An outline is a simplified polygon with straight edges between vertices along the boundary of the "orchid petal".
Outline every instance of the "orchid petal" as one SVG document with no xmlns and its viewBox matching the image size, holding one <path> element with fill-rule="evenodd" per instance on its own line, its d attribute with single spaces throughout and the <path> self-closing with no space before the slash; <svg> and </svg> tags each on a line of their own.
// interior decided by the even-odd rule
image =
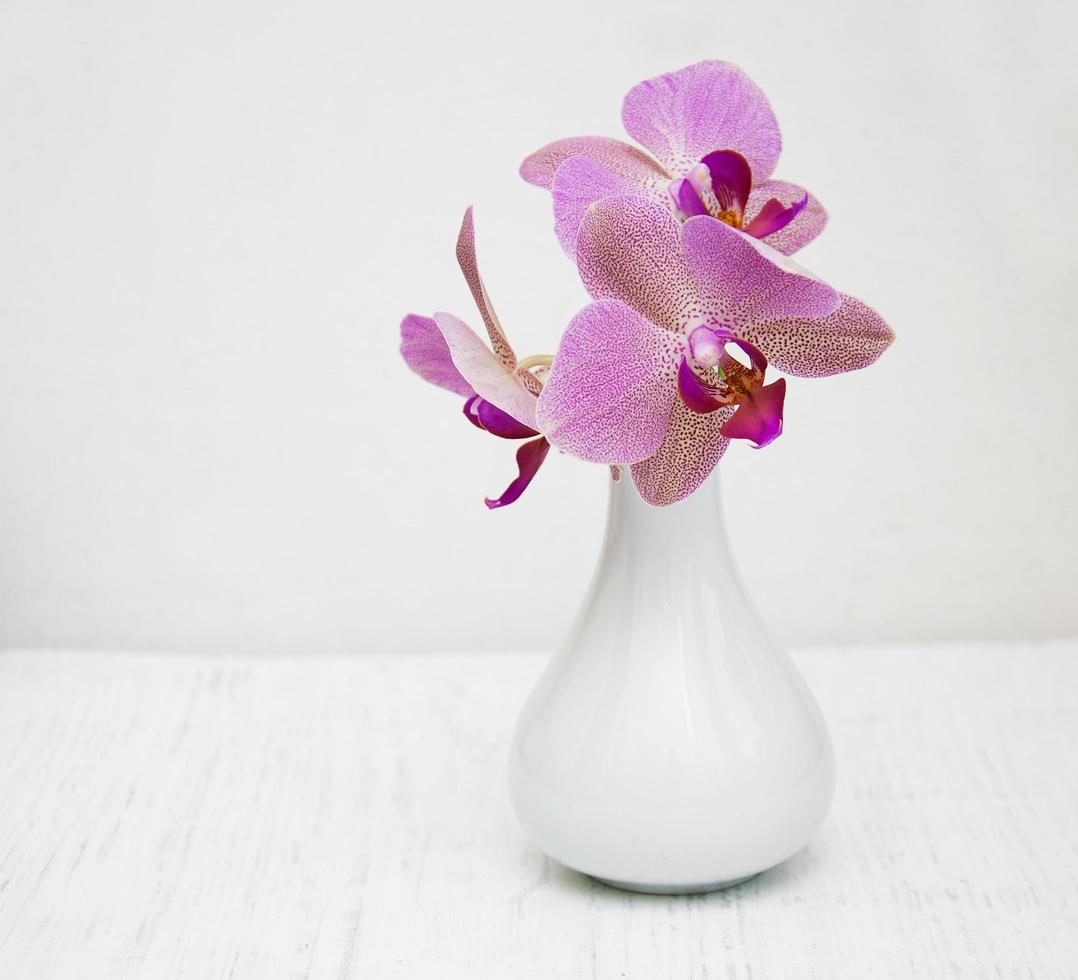
<svg viewBox="0 0 1078 980">
<path fill-rule="evenodd" d="M 745 231 L 757 237 L 762 237 L 767 244 L 783 254 L 791 255 L 816 238 L 823 230 L 827 221 L 827 213 L 817 199 L 798 185 L 782 181 L 769 180 L 757 185 L 750 195 L 745 214 Z M 787 224 L 781 228 L 764 231 L 756 224 L 765 214 L 765 210 L 772 200 L 777 201 L 784 211 L 805 201 L 804 207 L 790 217 Z"/>
<path fill-rule="evenodd" d="M 548 368 L 545 364 L 531 369 L 522 369 L 518 367 L 515 373 L 518 378 L 527 390 L 536 396 L 541 392 Z"/>
<path fill-rule="evenodd" d="M 602 198 L 635 193 L 642 189 L 639 185 L 606 169 L 589 157 L 578 156 L 567 159 L 557 170 L 552 185 L 553 204 L 555 220 L 555 232 L 565 252 L 571 257 L 575 256 L 579 229 L 589 206 Z"/>
<path fill-rule="evenodd" d="M 718 150 L 704 156 L 701 161 L 710 171 L 712 188 L 722 211 L 732 211 L 740 218 L 744 213 L 752 187 L 753 175 L 750 165 L 743 155 L 734 150 Z"/>
<path fill-rule="evenodd" d="M 401 340 L 400 351 L 409 368 L 425 380 L 464 397 L 472 396 L 473 390 L 454 365 L 449 348 L 436 323 L 432 318 L 409 314 L 400 322 Z"/>
<path fill-rule="evenodd" d="M 674 404 L 665 438 L 654 455 L 632 467 L 633 480 L 642 498 L 654 506 L 669 505 L 692 494 L 708 476 L 727 449 L 730 441 L 719 431 L 734 412 L 734 407 L 725 407 L 708 414 L 697 414 L 679 399 Z"/>
<path fill-rule="evenodd" d="M 650 179 L 669 177 L 661 166 L 636 147 L 617 139 L 597 136 L 566 138 L 550 143 L 526 158 L 519 169 L 524 180 L 539 187 L 551 189 L 556 171 L 569 158 L 582 155 L 588 157 L 608 172 L 636 183 L 645 183 Z"/>
<path fill-rule="evenodd" d="M 689 180 L 681 178 L 675 181 L 670 186 L 670 192 L 676 206 L 685 218 L 698 215 L 708 215 L 708 211 L 698 192 Z"/>
<path fill-rule="evenodd" d="M 540 429 L 556 447 L 587 461 L 628 465 L 650 457 L 661 444 L 676 395 L 675 368 L 685 346 L 681 338 L 651 323 L 646 317 L 620 301 L 606 300 L 590 304 L 574 317 L 564 334 L 536 409 Z"/>
<path fill-rule="evenodd" d="M 450 313 L 435 313 L 434 319 L 448 346 L 454 366 L 477 394 L 526 426 L 537 429 L 535 417 L 535 396 L 525 388 L 524 383 L 496 357 L 481 339 L 463 322 Z"/>
<path fill-rule="evenodd" d="M 775 440 L 781 434 L 783 426 L 783 407 L 786 388 L 785 378 L 781 378 L 770 384 L 751 387 L 748 394 L 739 402 L 736 412 L 722 427 L 721 433 L 729 439 L 742 438 L 749 440 L 756 448 L 762 448 Z"/>
<path fill-rule="evenodd" d="M 509 505 L 518 499 L 533 479 L 549 452 L 550 444 L 544 437 L 522 444 L 515 454 L 518 467 L 518 475 L 509 485 L 498 499 L 485 498 L 485 503 L 489 510 Z"/>
<path fill-rule="evenodd" d="M 774 198 L 770 198 L 763 205 L 754 218 L 744 224 L 743 230 L 754 237 L 761 238 L 784 227 L 795 215 L 793 207 L 788 208 Z M 802 206 L 807 203 L 807 197 L 802 201 Z"/>
<path fill-rule="evenodd" d="M 476 395 L 471 410 L 479 427 L 491 434 L 506 439 L 521 439 L 530 438 L 540 434 L 536 429 L 522 424 L 514 418 L 488 401 Z M 468 404 L 472 404 L 473 400 L 469 400 Z"/>
<path fill-rule="evenodd" d="M 708 314 L 720 324 L 743 336 L 745 325 L 780 316 L 825 316 L 837 307 L 839 300 L 837 292 L 773 249 L 713 218 L 699 217 L 689 219 L 682 227 L 682 239 L 686 258 L 701 292 Z"/>
<path fill-rule="evenodd" d="M 875 362 L 895 338 L 892 330 L 874 310 L 854 297 L 840 293 L 840 306 L 825 317 L 787 317 L 759 322 L 743 329 L 742 336 L 765 351 L 772 365 L 782 372 L 801 377 L 823 377 L 864 368 Z"/>
<path fill-rule="evenodd" d="M 459 265 L 474 299 L 488 333 L 493 350 L 502 364 L 511 369 L 516 365 L 516 358 L 496 315 L 479 273 L 475 247 L 475 238 L 472 208 L 468 207 L 465 212 L 458 238 L 456 252 Z"/>
<path fill-rule="evenodd" d="M 585 286 L 594 299 L 619 299 L 655 323 L 672 331 L 681 332 L 688 321 L 699 314 L 698 290 L 684 256 L 679 237 L 680 224 L 667 207 L 638 197 L 618 197 L 599 200 L 588 211 L 581 225 L 577 243 L 577 265 Z M 712 219 L 694 218 L 690 222 Z"/>
<path fill-rule="evenodd" d="M 768 200 L 757 215 L 743 228 L 747 233 L 757 238 L 764 238 L 774 235 L 787 227 L 803 212 L 808 203 L 809 198 L 807 192 L 800 200 L 787 207 L 774 198 Z"/>
<path fill-rule="evenodd" d="M 478 405 L 483 401 L 478 394 L 473 393 L 465 402 L 462 410 L 464 415 L 473 425 L 481 430 L 485 431 L 483 426 L 478 417 Z"/>
<path fill-rule="evenodd" d="M 706 154 L 716 149 L 734 149 L 745 157 L 758 180 L 766 179 L 773 171 L 781 149 L 781 137 L 776 119 L 763 92 L 735 65 L 719 61 L 703 61 L 675 72 L 662 75 L 638 84 L 626 95 L 622 108 L 622 119 L 626 129 L 638 142 L 653 153 L 672 174 L 683 174 Z"/>
</svg>

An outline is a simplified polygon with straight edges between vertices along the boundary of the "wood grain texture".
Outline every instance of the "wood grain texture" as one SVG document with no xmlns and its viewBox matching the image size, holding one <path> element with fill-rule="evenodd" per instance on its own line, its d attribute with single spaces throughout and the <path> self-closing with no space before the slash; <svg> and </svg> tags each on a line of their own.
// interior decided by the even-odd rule
<svg viewBox="0 0 1078 980">
<path fill-rule="evenodd" d="M 14 652 L 0 655 L 0 976 L 4 980 L 222 978 L 631 978 L 635 980 L 832 980 L 849 977 L 1072 978 L 1078 976 L 1078 642 L 1041 645 L 814 651 L 797 658 L 832 724 L 841 772 L 836 804 L 816 843 L 786 864 L 732 891 L 701 897 L 651 897 L 616 892 L 550 862 L 520 837 L 504 790 L 505 749 L 515 716 L 544 659 L 534 654 L 258 659 Z"/>
</svg>

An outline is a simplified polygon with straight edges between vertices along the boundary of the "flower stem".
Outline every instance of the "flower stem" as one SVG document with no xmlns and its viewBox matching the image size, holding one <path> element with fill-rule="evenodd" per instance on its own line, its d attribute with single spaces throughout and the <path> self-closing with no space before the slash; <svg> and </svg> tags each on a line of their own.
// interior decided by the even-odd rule
<svg viewBox="0 0 1078 980">
<path fill-rule="evenodd" d="M 518 362 L 516 366 L 518 370 L 529 370 L 532 368 L 540 366 L 550 366 L 554 359 L 553 355 L 531 355 Z"/>
</svg>

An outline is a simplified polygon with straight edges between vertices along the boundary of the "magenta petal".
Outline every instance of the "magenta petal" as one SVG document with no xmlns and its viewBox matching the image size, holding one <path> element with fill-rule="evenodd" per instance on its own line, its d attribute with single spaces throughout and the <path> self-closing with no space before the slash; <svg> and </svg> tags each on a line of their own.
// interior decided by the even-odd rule
<svg viewBox="0 0 1078 980">
<path fill-rule="evenodd" d="M 533 479 L 549 452 L 550 444 L 544 437 L 531 442 L 525 443 L 516 451 L 516 458 L 518 469 L 518 475 L 509 485 L 498 499 L 485 498 L 485 503 L 489 510 L 509 505 L 518 499 Z"/>
<path fill-rule="evenodd" d="M 560 449 L 585 460 L 611 464 L 631 464 L 651 456 L 662 442 L 676 393 L 675 367 L 684 349 L 683 339 L 649 322 L 645 317 L 622 302 L 609 300 L 593 303 L 578 313 L 566 329 L 537 405 L 538 428 Z"/>
<path fill-rule="evenodd" d="M 734 150 L 718 150 L 704 156 L 701 162 L 707 167 L 711 175 L 712 188 L 722 210 L 736 212 L 739 216 L 743 214 L 751 193 L 753 177 L 751 168 L 744 156 Z"/>
<path fill-rule="evenodd" d="M 538 431 L 521 423 L 486 400 L 477 395 L 466 404 L 465 414 L 481 428 L 498 437 L 508 439 L 519 439 L 530 438 L 539 434 Z"/>
<path fill-rule="evenodd" d="M 751 192 L 745 214 L 745 230 L 756 237 L 765 237 L 766 243 L 783 254 L 791 255 L 812 241 L 821 233 L 827 222 L 827 214 L 819 201 L 798 185 L 782 181 L 769 180 L 757 185 Z M 760 219 L 771 221 L 773 215 L 779 213 L 772 201 L 784 212 L 805 202 L 786 222 L 782 227 L 761 230 Z"/>
<path fill-rule="evenodd" d="M 638 184 L 607 170 L 589 157 L 579 156 L 566 160 L 558 169 L 553 179 L 552 190 L 555 224 L 555 232 L 565 252 L 571 257 L 575 256 L 579 229 L 589 206 L 602 198 L 633 193 L 640 188 Z"/>
<path fill-rule="evenodd" d="M 774 198 L 767 200 L 753 219 L 744 224 L 743 230 L 754 237 L 762 238 L 765 234 L 778 229 L 773 227 L 777 219 L 787 211 L 786 206 Z"/>
<path fill-rule="evenodd" d="M 730 328 L 736 334 L 744 336 L 743 329 L 746 325 L 779 316 L 824 316 L 836 308 L 839 301 L 837 292 L 773 249 L 716 219 L 696 216 L 682 226 L 682 239 L 686 258 L 701 292 L 708 314 L 716 324 Z"/>
<path fill-rule="evenodd" d="M 593 299 L 619 299 L 655 323 L 671 331 L 680 332 L 688 321 L 699 314 L 698 291 L 684 256 L 679 237 L 680 224 L 667 206 L 636 197 L 619 197 L 600 200 L 589 209 L 581 226 L 577 242 L 577 265 L 584 283 Z M 692 218 L 690 222 L 712 219 Z"/>
<path fill-rule="evenodd" d="M 465 402 L 462 411 L 466 418 L 476 427 L 485 431 L 483 426 L 478 417 L 478 405 L 482 400 L 479 395 L 473 393 Z"/>
<path fill-rule="evenodd" d="M 678 371 L 678 391 L 686 405 L 693 411 L 699 414 L 708 414 L 729 403 L 720 399 L 715 388 L 707 384 L 698 376 L 689 363 L 683 355 Z"/>
<path fill-rule="evenodd" d="M 520 175 L 529 183 L 545 188 L 551 188 L 556 172 L 563 163 L 573 156 L 586 156 L 608 172 L 636 183 L 643 183 L 650 179 L 666 177 L 665 171 L 653 160 L 639 149 L 620 140 L 607 137 L 585 136 L 561 139 L 545 146 L 525 159 L 520 168 Z"/>
<path fill-rule="evenodd" d="M 744 438 L 753 443 L 756 448 L 762 448 L 772 442 L 781 434 L 783 426 L 783 408 L 786 389 L 785 379 L 781 378 L 768 385 L 753 388 L 748 397 L 738 405 L 736 412 L 722 427 L 721 433 L 729 439 Z"/>
<path fill-rule="evenodd" d="M 876 361 L 894 339 L 894 333 L 879 314 L 855 297 L 842 294 L 840 307 L 825 317 L 786 317 L 759 322 L 745 328 L 742 336 L 768 353 L 770 363 L 779 370 L 792 375 L 806 377 L 822 377 L 864 368 Z"/>
<path fill-rule="evenodd" d="M 670 193 L 677 207 L 683 216 L 688 217 L 700 215 L 705 215 L 709 213 L 699 194 L 688 179 L 678 179 L 670 184 Z"/>
<path fill-rule="evenodd" d="M 787 207 L 774 198 L 768 200 L 761 209 L 758 215 L 743 228 L 747 233 L 758 238 L 765 238 L 785 228 L 803 212 L 809 202 L 807 192 L 801 200 Z"/>
<path fill-rule="evenodd" d="M 410 314 L 401 321 L 401 353 L 408 366 L 417 374 L 429 382 L 466 397 L 474 393 L 472 388 L 455 367 L 447 343 L 433 318 Z"/>
<path fill-rule="evenodd" d="M 781 149 L 779 128 L 771 108 L 761 90 L 735 65 L 719 61 L 704 61 L 675 72 L 662 75 L 638 84 L 626 95 L 622 109 L 622 119 L 628 133 L 654 154 L 672 174 L 684 174 L 707 153 L 720 149 L 734 149 L 746 158 L 757 180 L 767 179 L 773 171 Z"/>
</svg>

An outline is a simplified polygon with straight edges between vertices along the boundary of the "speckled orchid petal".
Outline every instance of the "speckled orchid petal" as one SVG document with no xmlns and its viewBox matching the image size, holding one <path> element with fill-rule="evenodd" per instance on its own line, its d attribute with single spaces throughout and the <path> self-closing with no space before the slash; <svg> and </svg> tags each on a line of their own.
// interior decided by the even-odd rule
<svg viewBox="0 0 1078 980">
<path fill-rule="evenodd" d="M 655 186 L 629 179 L 611 172 L 589 157 L 580 156 L 567 159 L 557 170 L 552 185 L 553 206 L 555 219 L 555 232 L 565 252 L 571 257 L 575 256 L 579 229 L 589 206 L 603 198 L 638 193 L 657 201 L 662 199 L 661 191 Z"/>
<path fill-rule="evenodd" d="M 825 317 L 789 317 L 767 320 L 745 327 L 741 332 L 743 337 L 763 350 L 774 367 L 787 374 L 804 377 L 823 377 L 864 368 L 875 362 L 895 338 L 892 330 L 880 316 L 866 304 L 852 296 L 841 294 L 839 307 Z"/>
<path fill-rule="evenodd" d="M 734 412 L 734 407 L 725 407 L 708 414 L 700 414 L 693 411 L 679 399 L 674 404 L 666 434 L 657 452 L 646 460 L 632 466 L 631 471 L 634 482 L 642 498 L 653 506 L 666 506 L 686 497 L 695 491 L 711 472 L 728 447 L 730 440 L 719 431 Z"/>
<path fill-rule="evenodd" d="M 473 389 L 455 367 L 447 343 L 433 318 L 410 314 L 400 322 L 401 340 L 400 351 L 409 368 L 426 381 L 465 397 L 473 395 Z"/>
<path fill-rule="evenodd" d="M 612 464 L 631 464 L 651 456 L 661 444 L 676 395 L 676 366 L 685 346 L 682 338 L 659 327 L 621 301 L 607 300 L 591 304 L 574 317 L 563 335 L 548 379 L 538 400 L 537 413 L 539 428 L 556 447 L 588 461 Z"/>
<path fill-rule="evenodd" d="M 636 197 L 604 198 L 589 209 L 581 226 L 577 242 L 577 265 L 583 281 L 593 299 L 620 299 L 655 323 L 671 331 L 680 332 L 691 318 L 699 315 L 698 289 L 685 259 L 679 238 L 680 223 L 666 206 Z M 694 218 L 690 222 L 712 219 Z"/>
<path fill-rule="evenodd" d="M 752 189 L 753 175 L 750 165 L 743 155 L 733 150 L 718 150 L 704 156 L 701 161 L 709 170 L 714 194 L 721 209 L 734 215 L 740 220 L 744 212 Z"/>
<path fill-rule="evenodd" d="M 539 435 L 538 431 L 521 423 L 478 395 L 474 395 L 465 403 L 464 413 L 476 426 L 493 435 L 507 439 L 524 439 Z"/>
<path fill-rule="evenodd" d="M 783 426 L 783 409 L 786 386 L 785 378 L 781 378 L 771 384 L 760 386 L 751 386 L 747 394 L 740 400 L 735 413 L 721 428 L 721 433 L 729 439 L 746 439 L 756 448 L 762 448 L 775 440 L 781 434 Z"/>
<path fill-rule="evenodd" d="M 565 161 L 576 156 L 588 157 L 608 172 L 636 183 L 646 183 L 650 179 L 669 178 L 662 167 L 638 148 L 617 139 L 597 136 L 584 136 L 561 139 L 548 144 L 525 159 L 520 168 L 520 173 L 524 180 L 539 187 L 551 189 L 556 172 Z"/>
<path fill-rule="evenodd" d="M 508 369 L 475 333 L 463 322 L 451 314 L 440 312 L 435 314 L 434 319 L 447 344 L 454 366 L 473 391 L 526 426 L 536 429 L 535 410 L 536 399 L 513 370 Z"/>
<path fill-rule="evenodd" d="M 825 316 L 837 307 L 839 300 L 837 292 L 776 251 L 716 219 L 697 216 L 686 221 L 682 229 L 682 240 L 686 258 L 706 304 L 708 314 L 718 326 L 724 326 L 741 336 L 746 325 L 781 316 Z"/>
<path fill-rule="evenodd" d="M 517 369 L 514 373 L 523 386 L 533 395 L 537 397 L 542 388 L 542 380 L 539 376 L 539 372 Z"/>
<path fill-rule="evenodd" d="M 495 354 L 502 364 L 511 369 L 516 365 L 516 358 L 496 315 L 479 273 L 475 247 L 475 236 L 472 210 L 470 206 L 465 212 L 458 238 L 456 252 L 459 265 L 475 301 L 489 336 L 491 345 Z"/>
<path fill-rule="evenodd" d="M 495 509 L 509 505 L 518 499 L 533 479 L 549 452 L 550 444 L 544 437 L 523 444 L 516 452 L 518 475 L 509 485 L 499 498 L 486 498 L 485 503 L 488 509 Z"/>
<path fill-rule="evenodd" d="M 719 61 L 704 61 L 672 73 L 664 74 L 636 85 L 626 96 L 622 108 L 622 119 L 626 129 L 638 142 L 653 153 L 671 174 L 682 175 L 707 153 L 720 149 L 734 149 L 746 158 L 757 180 L 767 179 L 773 171 L 781 149 L 781 137 L 776 119 L 763 92 L 735 65 Z"/>
<path fill-rule="evenodd" d="M 762 237 L 766 244 L 786 255 L 793 254 L 813 240 L 821 233 L 827 223 L 827 214 L 818 200 L 798 185 L 782 181 L 770 180 L 757 185 L 751 192 L 745 213 L 746 231 L 756 237 Z M 784 210 L 797 206 L 805 199 L 805 204 L 781 228 L 758 234 L 761 229 L 753 230 L 752 226 L 771 200 L 777 201 Z"/>
</svg>

